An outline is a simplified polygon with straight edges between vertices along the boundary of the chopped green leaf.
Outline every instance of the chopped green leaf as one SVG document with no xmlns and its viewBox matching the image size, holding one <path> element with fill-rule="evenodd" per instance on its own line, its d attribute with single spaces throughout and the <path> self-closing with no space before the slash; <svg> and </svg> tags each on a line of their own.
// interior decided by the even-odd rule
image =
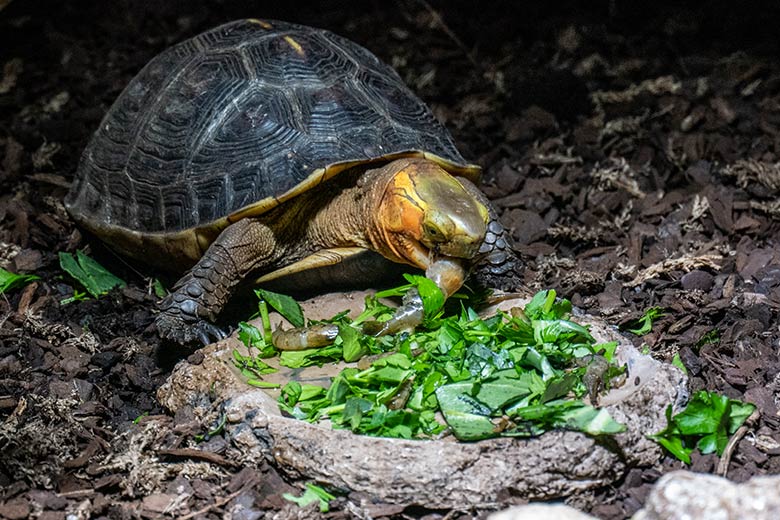
<svg viewBox="0 0 780 520">
<path fill-rule="evenodd" d="M 238 338 L 247 348 L 259 350 L 258 355 L 262 358 L 270 357 L 276 354 L 276 350 L 272 344 L 266 341 L 261 332 L 258 328 L 245 322 L 240 322 L 238 325 Z"/>
<path fill-rule="evenodd" d="M 325 513 L 329 511 L 329 503 L 337 497 L 325 491 L 322 487 L 307 482 L 305 492 L 299 497 L 297 497 L 289 493 L 285 493 L 282 495 L 284 499 L 294 503 L 303 508 L 313 503 L 318 503 L 320 512 Z"/>
<path fill-rule="evenodd" d="M 242 343 L 248 347 L 255 347 L 259 345 L 264 345 L 264 340 L 258 328 L 245 322 L 241 322 L 237 325 L 239 326 L 238 338 Z"/>
<path fill-rule="evenodd" d="M 701 338 L 696 342 L 695 347 L 700 348 L 705 345 L 710 344 L 715 344 L 719 343 L 720 339 L 720 333 L 718 329 L 713 329 L 701 336 Z"/>
<path fill-rule="evenodd" d="M 683 373 L 687 375 L 688 373 L 687 369 L 681 359 L 679 353 L 675 353 L 675 354 L 672 359 L 671 364 L 676 367 L 680 369 Z"/>
<path fill-rule="evenodd" d="M 558 399 L 563 398 L 573 390 L 579 379 L 577 375 L 573 373 L 567 373 L 551 378 L 546 381 L 546 386 L 540 400 L 542 404 Z"/>
<path fill-rule="evenodd" d="M 96 298 L 108 293 L 113 288 L 126 286 L 125 282 L 111 273 L 96 261 L 79 250 L 75 255 L 64 252 L 59 253 L 60 266 L 65 271 L 82 284 L 91 295 Z"/>
<path fill-rule="evenodd" d="M 522 378 L 518 378 L 517 372 L 513 369 L 497 372 L 490 378 L 484 381 L 479 385 L 479 389 L 475 397 L 481 403 L 488 407 L 491 411 L 501 409 L 523 397 L 534 394 L 538 389 L 537 383 L 540 383 L 543 389 L 544 384 L 538 376 L 532 372 L 527 372 L 528 377 Z"/>
<path fill-rule="evenodd" d="M 553 343 L 563 339 L 572 340 L 577 339 L 581 339 L 586 341 L 595 342 L 589 332 L 586 328 L 573 322 L 564 319 L 546 320 L 540 319 L 533 322 L 534 335 L 537 343 Z"/>
<path fill-rule="evenodd" d="M 302 386 L 299 382 L 295 381 L 290 381 L 282 388 L 281 395 L 279 401 L 283 403 L 288 406 L 293 406 L 298 403 L 302 394 Z"/>
<path fill-rule="evenodd" d="M 704 454 L 716 452 L 719 456 L 723 454 L 729 438 L 755 410 L 755 405 L 730 399 L 726 396 L 704 391 L 700 391 L 694 394 L 684 410 L 672 417 L 671 405 L 666 409 L 667 427 L 662 431 L 650 436 L 677 458 L 689 464 L 691 452 L 697 447 Z"/>
<path fill-rule="evenodd" d="M 298 368 L 315 365 L 320 366 L 325 363 L 342 359 L 343 354 L 340 346 L 333 345 L 316 349 L 297 351 L 283 351 L 280 356 L 280 364 L 290 368 Z"/>
<path fill-rule="evenodd" d="M 303 327 L 305 322 L 302 310 L 300 306 L 294 299 L 289 296 L 261 289 L 255 291 L 259 298 L 265 301 L 295 327 Z"/>
<path fill-rule="evenodd" d="M 440 387 L 436 391 L 436 396 L 441 410 L 448 425 L 457 439 L 464 441 L 470 441 L 488 438 L 493 436 L 496 427 L 489 417 L 492 410 L 488 407 L 471 397 L 474 387 L 474 383 L 454 383 Z"/>
<path fill-rule="evenodd" d="M 615 421 L 605 409 L 597 409 L 580 401 L 559 401 L 554 403 L 530 406 L 513 410 L 513 416 L 518 422 L 518 427 L 513 432 L 520 435 L 531 433 L 536 434 L 541 425 L 546 429 L 559 428 L 585 432 L 593 436 L 619 433 L 625 430 L 625 426 Z M 530 424 L 523 424 L 524 421 L 530 421 Z"/>
<path fill-rule="evenodd" d="M 236 348 L 232 351 L 234 365 L 241 371 L 242 375 L 248 378 L 259 378 L 263 375 L 276 372 L 277 370 L 258 358 L 250 355 L 246 356 L 242 355 Z"/>
<path fill-rule="evenodd" d="M 524 313 L 527 318 L 533 320 L 543 319 L 545 315 L 549 311 L 556 296 L 556 292 L 553 290 L 548 291 L 540 291 L 536 293 L 529 303 L 525 306 Z"/>
<path fill-rule="evenodd" d="M 664 309 L 660 307 L 652 307 L 647 309 L 642 317 L 637 320 L 638 327 L 631 329 L 632 328 L 626 329 L 639 337 L 650 332 L 652 329 L 653 322 L 664 316 Z"/>
<path fill-rule="evenodd" d="M 379 292 L 376 295 L 376 299 L 380 298 L 403 295 L 412 288 L 416 289 L 423 303 L 424 318 L 426 322 L 430 322 L 436 318 L 442 310 L 445 300 L 444 295 L 439 287 L 431 280 L 423 276 L 418 275 L 404 274 L 404 277 L 410 284 L 399 287 Z"/>
<path fill-rule="evenodd" d="M 350 429 L 355 430 L 359 427 L 365 413 L 370 411 L 373 407 L 373 403 L 366 399 L 354 397 L 347 400 L 344 406 L 340 423 L 349 425 Z"/>
<path fill-rule="evenodd" d="M 270 389 L 279 388 L 282 386 L 278 383 L 274 383 L 265 381 L 258 379 L 251 378 L 246 381 L 250 386 L 253 386 L 259 388 L 263 388 Z"/>
<path fill-rule="evenodd" d="M 133 419 L 132 423 L 137 425 L 138 424 L 140 423 L 143 418 L 148 416 L 150 412 L 146 411 L 141 414 L 134 419 Z"/>
<path fill-rule="evenodd" d="M 370 337 L 362 334 L 355 328 L 349 325 L 341 325 L 339 328 L 339 336 L 342 343 L 343 353 L 343 357 L 346 362 L 353 362 L 359 359 L 369 351 L 366 340 L 370 341 Z"/>
<path fill-rule="evenodd" d="M 571 304 L 568 300 L 556 298 L 556 291 L 552 290 L 542 291 L 535 294 L 531 301 L 527 304 L 524 310 L 525 316 L 531 320 L 554 320 L 563 318 L 571 312 Z"/>
<path fill-rule="evenodd" d="M 283 388 L 279 401 L 280 408 L 292 417 L 312 421 L 327 417 L 335 427 L 347 428 L 361 434 L 407 438 L 422 438 L 437 434 L 447 428 L 460 440 L 475 440 L 499 436 L 521 436 L 536 435 L 555 428 L 573 429 L 593 435 L 616 433 L 624 429 L 605 412 L 587 405 L 580 399 L 588 392 L 594 397 L 600 388 L 609 388 L 613 379 L 623 373 L 624 369 L 612 363 L 616 346 L 614 342 L 596 345 L 588 329 L 570 320 L 571 304 L 566 300 L 557 299 L 554 291 L 539 292 L 523 311 L 513 312 L 511 317 L 503 312 L 483 320 L 473 309 L 464 306 L 457 315 L 443 315 L 440 305 L 438 288 L 428 290 L 430 281 L 421 277 L 407 277 L 408 285 L 382 292 L 366 300 L 366 310 L 353 322 L 343 312 L 330 322 L 338 324 L 339 334 L 334 345 L 316 350 L 282 352 L 280 363 L 294 368 L 344 359 L 350 361 L 371 353 L 374 361 L 367 367 L 343 369 L 334 379 L 327 391 L 316 386 L 309 394 L 299 383 L 290 383 Z M 419 331 L 379 337 L 366 336 L 356 324 L 365 320 L 392 315 L 393 310 L 378 302 L 379 297 L 402 295 L 414 287 L 426 301 L 430 319 Z M 588 368 L 597 357 L 601 362 L 598 388 L 585 385 Z M 439 422 L 436 416 L 443 417 L 446 425 Z"/>
<path fill-rule="evenodd" d="M 88 300 L 89 298 L 86 292 L 82 292 L 74 289 L 74 293 L 71 297 L 65 298 L 60 301 L 60 305 L 64 306 L 74 302 Z"/>
<path fill-rule="evenodd" d="M 613 362 L 615 352 L 617 347 L 617 342 L 615 341 L 599 344 L 593 345 L 593 351 L 597 353 L 603 351 L 602 355 L 609 362 Z"/>
<path fill-rule="evenodd" d="M 204 434 L 195 435 L 195 441 L 200 442 L 206 441 L 213 436 L 221 434 L 224 430 L 225 425 L 227 421 L 227 415 L 221 414 L 215 424 Z"/>
<path fill-rule="evenodd" d="M 21 287 L 32 281 L 39 279 L 39 277 L 35 275 L 13 273 L 3 269 L 0 269 L 0 294 L 4 293 L 13 289 Z"/>
<path fill-rule="evenodd" d="M 423 302 L 424 315 L 426 320 L 432 320 L 439 314 L 444 304 L 445 298 L 440 288 L 431 280 L 423 276 L 405 274 L 404 276 L 418 291 Z"/>
<path fill-rule="evenodd" d="M 233 349 L 233 363 L 241 372 L 248 379 L 247 383 L 253 386 L 259 387 L 270 388 L 274 388 L 260 379 L 262 375 L 276 372 L 277 370 L 259 359 L 275 355 L 276 351 L 272 345 L 266 342 L 257 328 L 245 322 L 239 322 L 239 328 L 238 337 L 248 349 L 249 355 L 244 355 L 237 349 Z"/>
<path fill-rule="evenodd" d="M 152 288 L 156 296 L 161 299 L 166 297 L 168 293 L 159 279 L 155 278 L 152 283 Z"/>
</svg>

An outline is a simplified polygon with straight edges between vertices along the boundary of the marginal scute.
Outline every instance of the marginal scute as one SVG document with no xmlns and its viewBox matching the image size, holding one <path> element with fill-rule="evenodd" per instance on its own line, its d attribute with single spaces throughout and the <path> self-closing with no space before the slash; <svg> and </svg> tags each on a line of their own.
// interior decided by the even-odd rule
<svg viewBox="0 0 780 520">
<path fill-rule="evenodd" d="M 401 157 L 427 157 L 452 173 L 475 180 L 481 170 L 463 159 L 446 129 L 437 121 L 427 106 L 406 87 L 398 74 L 363 47 L 327 31 L 283 22 L 249 19 L 229 23 L 196 36 L 162 52 L 137 74 L 112 106 L 84 152 L 66 206 L 78 222 L 131 256 L 155 254 L 190 263 L 198 258 L 223 228 L 239 219 L 261 214 L 355 165 L 380 163 Z M 151 249 L 138 254 L 138 245 Z"/>
<path fill-rule="evenodd" d="M 246 20 L 250 23 L 256 24 L 266 29 L 272 29 L 273 27 L 271 24 L 265 21 L 258 19 L 254 18 L 251 18 Z"/>
</svg>

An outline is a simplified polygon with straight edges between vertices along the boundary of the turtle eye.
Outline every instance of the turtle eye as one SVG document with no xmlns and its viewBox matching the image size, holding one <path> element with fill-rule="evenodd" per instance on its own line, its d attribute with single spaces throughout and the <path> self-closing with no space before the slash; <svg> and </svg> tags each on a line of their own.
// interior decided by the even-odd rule
<svg viewBox="0 0 780 520">
<path fill-rule="evenodd" d="M 427 236 L 428 235 L 430 238 L 435 239 L 440 238 L 442 235 L 440 231 L 433 224 L 427 223 L 424 226 L 424 230 Z"/>
</svg>

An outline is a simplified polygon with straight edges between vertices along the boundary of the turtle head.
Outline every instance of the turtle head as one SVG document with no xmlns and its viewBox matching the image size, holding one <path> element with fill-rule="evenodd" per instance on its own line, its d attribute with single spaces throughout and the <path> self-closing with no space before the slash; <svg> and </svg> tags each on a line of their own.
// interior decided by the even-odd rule
<svg viewBox="0 0 780 520">
<path fill-rule="evenodd" d="M 406 158 L 394 161 L 385 167 L 389 177 L 375 217 L 382 243 L 378 245 L 379 252 L 394 260 L 411 264 L 426 270 L 436 261 L 441 258 L 470 260 L 476 257 L 485 237 L 488 220 L 488 209 L 455 178 L 431 160 Z"/>
</svg>

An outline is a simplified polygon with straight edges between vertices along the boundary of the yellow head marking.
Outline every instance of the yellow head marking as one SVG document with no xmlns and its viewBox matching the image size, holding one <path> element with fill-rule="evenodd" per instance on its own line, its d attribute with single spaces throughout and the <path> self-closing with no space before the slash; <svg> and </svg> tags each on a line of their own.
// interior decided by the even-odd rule
<svg viewBox="0 0 780 520">
<path fill-rule="evenodd" d="M 395 172 L 385 189 L 383 200 L 377 212 L 378 226 L 384 235 L 383 255 L 394 260 L 400 259 L 413 265 L 426 269 L 434 257 L 474 259 L 485 237 L 488 219 L 488 209 L 464 188 L 462 184 L 433 162 L 422 159 L 402 159 L 389 164 L 385 167 Z"/>
<path fill-rule="evenodd" d="M 255 18 L 251 18 L 246 20 L 249 21 L 247 22 L 258 25 L 265 29 L 272 29 L 273 27 L 271 24 L 265 21 L 258 19 Z"/>
<path fill-rule="evenodd" d="M 303 48 L 295 39 L 288 35 L 289 36 L 284 36 L 285 41 L 292 47 L 299 56 L 303 57 L 305 54 Z"/>
</svg>

